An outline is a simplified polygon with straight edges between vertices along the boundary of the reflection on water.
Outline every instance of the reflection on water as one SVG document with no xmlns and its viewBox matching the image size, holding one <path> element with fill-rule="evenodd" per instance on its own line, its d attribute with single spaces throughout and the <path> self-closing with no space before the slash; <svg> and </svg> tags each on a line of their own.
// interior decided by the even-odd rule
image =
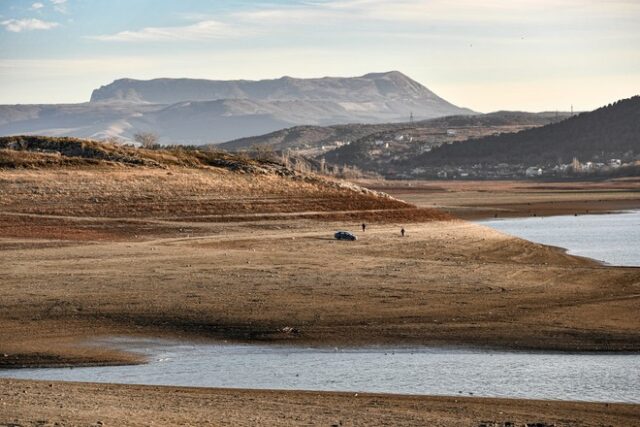
<svg viewBox="0 0 640 427">
<path fill-rule="evenodd" d="M 478 223 L 518 237 L 539 243 L 566 248 L 570 254 L 582 256 L 600 260 L 612 265 L 627 266 L 640 266 L 640 211 L 631 211 L 624 213 L 614 214 L 538 217 L 486 220 Z"/>
<path fill-rule="evenodd" d="M 120 348 L 141 352 L 150 356 L 150 364 L 134 366 L 61 369 L 26 369 L 0 372 L 0 377 L 78 381 L 190 386 L 383 392 L 413 394 L 490 396 L 570 400 L 640 402 L 640 356 L 632 354 L 573 354 L 430 348 L 398 349 L 378 348 L 356 349 L 318 349 L 257 345 L 196 345 L 154 340 L 118 340 L 110 340 L 110 344 Z"/>
</svg>

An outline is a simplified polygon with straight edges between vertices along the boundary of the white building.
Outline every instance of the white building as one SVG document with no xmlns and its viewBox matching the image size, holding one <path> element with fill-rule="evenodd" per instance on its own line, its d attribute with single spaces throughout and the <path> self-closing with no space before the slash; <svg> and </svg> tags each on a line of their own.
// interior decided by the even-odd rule
<svg viewBox="0 0 640 427">
<path fill-rule="evenodd" d="M 525 173 L 526 177 L 535 177 L 540 176 L 543 174 L 543 170 L 541 168 L 537 167 L 530 167 L 526 169 Z"/>
</svg>

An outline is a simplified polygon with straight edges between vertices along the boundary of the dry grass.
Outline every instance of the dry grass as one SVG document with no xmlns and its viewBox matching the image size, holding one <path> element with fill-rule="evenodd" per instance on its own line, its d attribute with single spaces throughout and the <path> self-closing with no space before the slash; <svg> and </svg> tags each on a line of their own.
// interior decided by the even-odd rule
<svg viewBox="0 0 640 427">
<path fill-rule="evenodd" d="M 132 167 L 141 166 L 163 168 L 174 166 L 183 167 L 203 167 L 210 166 L 252 173 L 266 173 L 278 171 L 285 174 L 290 174 L 286 169 L 272 162 L 254 160 L 241 156 L 213 150 L 200 150 L 180 146 L 163 149 L 146 149 L 123 145 L 69 137 L 22 136 L 0 137 L 0 168 L 29 168 L 103 165 L 104 166 L 127 166 Z"/>
<path fill-rule="evenodd" d="M 349 218 L 353 212 L 402 210 L 387 214 L 390 219 L 402 218 L 417 220 L 444 219 L 443 215 L 433 211 L 417 210 L 412 206 L 376 192 L 342 182 L 299 173 L 273 162 L 251 159 L 218 151 L 189 149 L 179 147 L 151 150 L 71 138 L 54 138 L 34 136 L 0 137 L 0 209 L 10 212 L 62 216 L 137 219 L 143 218 L 186 219 L 193 221 L 224 221 L 263 218 L 282 219 L 282 215 L 311 218 L 330 214 L 332 218 Z"/>
<path fill-rule="evenodd" d="M 336 182 L 322 180 L 312 177 L 289 177 L 272 174 L 266 175 L 245 174 L 216 169 L 173 168 L 169 170 L 146 168 L 131 168 L 120 170 L 108 168 L 63 169 L 34 170 L 0 170 L 0 209 L 6 212 L 47 215 L 101 218 L 138 219 L 179 219 L 187 221 L 224 221 L 254 219 L 281 219 L 284 215 L 313 218 L 332 217 L 348 218 L 358 211 L 386 211 L 380 218 L 415 220 L 443 219 L 444 215 L 432 210 L 419 210 L 408 204 L 356 187 L 345 187 Z M 364 217 L 370 219 L 373 214 Z"/>
</svg>

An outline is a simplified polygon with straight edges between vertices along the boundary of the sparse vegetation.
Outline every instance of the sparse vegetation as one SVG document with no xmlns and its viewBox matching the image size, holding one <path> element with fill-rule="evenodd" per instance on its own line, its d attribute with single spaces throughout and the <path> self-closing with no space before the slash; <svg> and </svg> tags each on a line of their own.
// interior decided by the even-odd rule
<svg viewBox="0 0 640 427">
<path fill-rule="evenodd" d="M 139 143 L 140 143 L 142 148 L 152 149 L 158 144 L 159 138 L 157 134 L 149 132 L 139 132 L 134 134 L 134 140 Z"/>
<path fill-rule="evenodd" d="M 195 147 L 173 146 L 161 148 L 147 149 L 96 141 L 67 137 L 22 136 L 0 137 L 0 168 L 33 168 L 37 167 L 86 166 L 141 166 L 157 168 L 180 167 L 200 168 L 205 167 L 215 167 L 249 173 L 277 173 L 283 175 L 293 175 L 292 171 L 275 162 L 258 160 L 227 153 L 221 150 L 199 149 Z"/>
<path fill-rule="evenodd" d="M 442 219 L 444 214 L 429 210 L 421 210 L 383 194 L 352 185 L 302 172 L 269 160 L 261 160 L 216 150 L 202 150 L 192 147 L 173 147 L 151 150 L 79 139 L 29 136 L 0 138 L 0 165 L 7 183 L 0 190 L 1 206 L 10 207 L 14 211 L 43 214 L 109 217 L 187 217 L 194 221 L 227 221 L 248 218 L 276 219 L 292 215 L 309 218 L 347 218 L 359 211 L 385 211 L 378 214 L 381 221 L 402 218 L 418 220 Z M 21 169 L 43 169 L 35 175 L 21 173 Z M 24 188 L 38 189 L 24 199 Z"/>
</svg>

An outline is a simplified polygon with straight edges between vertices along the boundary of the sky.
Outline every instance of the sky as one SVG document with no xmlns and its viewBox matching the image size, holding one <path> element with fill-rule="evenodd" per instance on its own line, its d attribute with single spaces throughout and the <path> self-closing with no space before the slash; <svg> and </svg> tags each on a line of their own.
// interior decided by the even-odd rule
<svg viewBox="0 0 640 427">
<path fill-rule="evenodd" d="M 296 77 L 354 76 L 397 69 L 452 103 L 483 112 L 502 110 L 548 111 L 588 110 L 640 93 L 640 0 L 264 0 L 0 0 L 0 104 L 87 102 L 93 89 L 119 78 L 149 79 L 163 77 L 182 77 L 216 79 L 274 79 L 285 75 Z"/>
</svg>

